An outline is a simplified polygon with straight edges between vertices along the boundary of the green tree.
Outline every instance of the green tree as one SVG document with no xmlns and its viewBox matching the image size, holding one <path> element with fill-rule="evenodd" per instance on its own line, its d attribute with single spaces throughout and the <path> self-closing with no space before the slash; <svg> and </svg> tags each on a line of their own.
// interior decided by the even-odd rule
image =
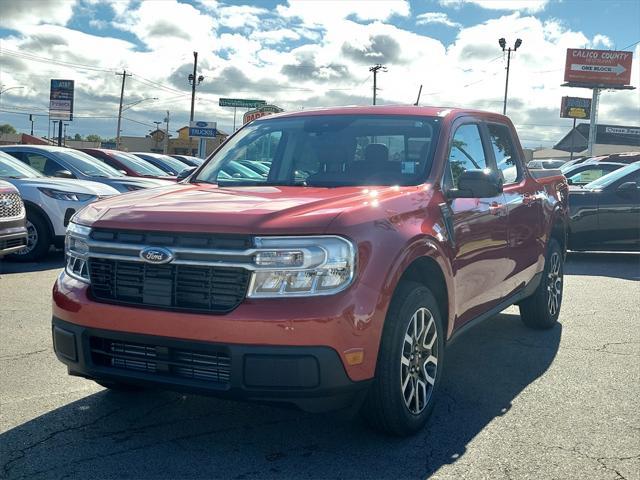
<svg viewBox="0 0 640 480">
<path fill-rule="evenodd" d="M 79 141 L 83 140 L 82 139 L 82 136 L 78 133 L 77 132 L 74 136 L 74 140 Z"/>
<path fill-rule="evenodd" d="M 18 132 L 16 130 L 12 125 L 8 124 L 2 124 L 4 125 L 0 125 L 0 133 L 7 134 L 14 134 Z"/>
<path fill-rule="evenodd" d="M 100 136 L 96 134 L 91 134 L 86 136 L 86 141 L 93 142 L 99 142 L 102 140 Z"/>
</svg>

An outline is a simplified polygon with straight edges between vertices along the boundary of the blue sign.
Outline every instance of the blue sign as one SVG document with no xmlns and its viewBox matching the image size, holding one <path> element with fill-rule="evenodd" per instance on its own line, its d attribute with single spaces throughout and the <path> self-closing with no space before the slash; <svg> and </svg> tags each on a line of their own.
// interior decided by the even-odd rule
<svg viewBox="0 0 640 480">
<path fill-rule="evenodd" d="M 189 130 L 189 137 L 199 137 L 212 138 L 217 135 L 217 126 L 216 122 L 195 121 L 190 123 Z"/>
<path fill-rule="evenodd" d="M 214 128 L 206 128 L 190 127 L 189 130 L 189 136 L 194 137 L 210 137 L 212 138 L 216 136 L 217 132 L 218 131 Z"/>
</svg>

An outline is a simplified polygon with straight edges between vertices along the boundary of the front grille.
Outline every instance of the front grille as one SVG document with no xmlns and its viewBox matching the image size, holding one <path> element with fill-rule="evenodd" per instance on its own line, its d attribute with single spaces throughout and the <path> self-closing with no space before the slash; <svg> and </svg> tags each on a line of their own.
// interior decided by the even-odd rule
<svg viewBox="0 0 640 480">
<path fill-rule="evenodd" d="M 112 230 L 101 229 L 94 229 L 91 234 L 91 238 L 96 241 L 117 243 L 138 244 L 150 246 L 214 249 L 243 250 L 252 247 L 252 237 L 245 235 L 189 233 L 173 233 L 142 231 Z"/>
<path fill-rule="evenodd" d="M 24 209 L 23 204 L 21 197 L 18 193 L 0 193 L 0 218 L 17 218 L 22 217 L 24 213 Z"/>
<path fill-rule="evenodd" d="M 155 345 L 129 342 L 97 337 L 90 337 L 91 360 L 97 366 L 130 371 L 142 372 L 156 376 L 175 377 L 218 384 L 225 384 L 230 382 L 230 356 L 224 351 L 194 351 Z"/>
<path fill-rule="evenodd" d="M 238 306 L 245 297 L 249 281 L 249 272 L 242 268 L 185 265 L 181 264 L 170 264 L 156 265 L 143 262 L 95 258 L 89 258 L 89 272 L 91 283 L 91 294 L 96 300 L 108 302 L 175 310 L 221 313 L 229 312 Z"/>
<path fill-rule="evenodd" d="M 13 239 L 5 240 L 0 240 L 0 251 L 13 248 L 16 247 L 25 247 L 27 243 L 27 242 L 26 238 L 17 238 Z"/>
</svg>

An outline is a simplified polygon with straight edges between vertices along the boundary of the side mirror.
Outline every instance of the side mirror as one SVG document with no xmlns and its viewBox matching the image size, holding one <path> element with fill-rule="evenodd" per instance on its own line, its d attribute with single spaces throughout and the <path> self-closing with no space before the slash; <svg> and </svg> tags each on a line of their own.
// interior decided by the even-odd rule
<svg viewBox="0 0 640 480">
<path fill-rule="evenodd" d="M 624 182 L 617 187 L 616 191 L 620 194 L 624 196 L 627 196 L 636 193 L 638 193 L 638 186 L 637 182 Z"/>
<path fill-rule="evenodd" d="M 177 181 L 180 181 L 185 179 L 191 175 L 196 169 L 196 167 L 188 167 L 184 169 L 177 175 Z"/>
<path fill-rule="evenodd" d="M 451 189 L 446 194 L 451 198 L 491 198 L 503 192 L 503 180 L 500 175 L 488 169 L 481 170 L 467 170 L 461 173 L 458 179 L 458 189 Z"/>
<path fill-rule="evenodd" d="M 571 178 L 567 178 L 567 181 L 568 185 L 573 185 L 574 183 L 572 179 Z"/>
<path fill-rule="evenodd" d="M 59 170 L 55 172 L 53 176 L 55 177 L 62 178 L 73 179 L 76 177 L 68 170 Z"/>
</svg>

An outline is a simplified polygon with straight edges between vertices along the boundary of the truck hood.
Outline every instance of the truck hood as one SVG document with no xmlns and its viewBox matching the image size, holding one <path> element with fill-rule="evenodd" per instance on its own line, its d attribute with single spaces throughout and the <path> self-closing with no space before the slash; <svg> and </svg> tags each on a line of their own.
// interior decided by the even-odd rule
<svg viewBox="0 0 640 480">
<path fill-rule="evenodd" d="M 402 194 L 402 190 L 397 187 L 343 187 L 337 188 L 253 186 L 249 187 L 220 187 L 208 184 L 175 184 L 171 186 L 134 192 L 121 197 L 115 197 L 91 204 L 79 213 L 73 221 L 91 226 L 109 228 L 195 232 L 211 232 L 268 234 L 287 233 L 323 233 L 334 218 L 342 212 L 368 203 L 374 197 L 377 202 Z"/>
<path fill-rule="evenodd" d="M 39 188 L 48 188 L 60 190 L 66 192 L 84 193 L 99 196 L 112 196 L 119 193 L 117 190 L 105 184 L 96 182 L 76 179 L 66 179 L 50 177 L 39 177 L 35 178 L 7 178 L 5 180 L 11 183 L 19 190 L 23 187 Z"/>
</svg>

